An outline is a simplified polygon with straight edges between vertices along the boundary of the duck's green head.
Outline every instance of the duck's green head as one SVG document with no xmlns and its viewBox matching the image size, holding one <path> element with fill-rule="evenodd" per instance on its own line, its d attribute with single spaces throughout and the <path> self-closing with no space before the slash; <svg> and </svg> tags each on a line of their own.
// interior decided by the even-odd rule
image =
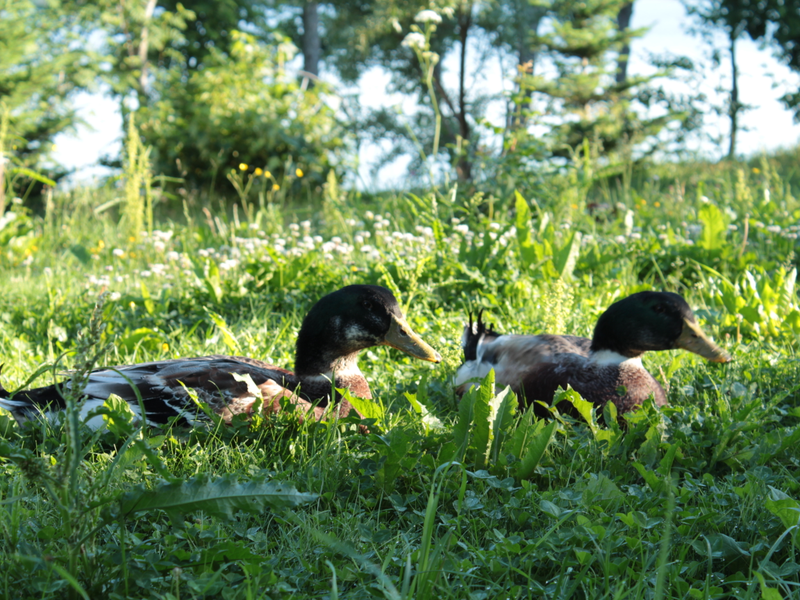
<svg viewBox="0 0 800 600">
<path fill-rule="evenodd" d="M 416 358 L 437 363 L 441 361 L 441 356 L 414 332 L 405 319 L 396 299 L 388 289 L 374 285 L 350 285 L 325 296 L 314 305 L 304 320 L 297 341 L 297 370 L 301 370 L 301 363 L 316 362 L 315 355 L 326 360 L 333 356 L 339 358 L 376 345 L 387 345 L 398 349 Z"/>
<path fill-rule="evenodd" d="M 665 350 L 679 348 L 693 352 L 713 362 L 730 362 L 731 356 L 718 346 L 700 329 L 692 310 L 684 299 L 676 293 L 646 291 L 631 295 L 611 305 L 600 317 L 596 325 L 592 342 L 592 351 L 609 350 L 628 357 L 636 357 L 647 351 Z"/>
</svg>

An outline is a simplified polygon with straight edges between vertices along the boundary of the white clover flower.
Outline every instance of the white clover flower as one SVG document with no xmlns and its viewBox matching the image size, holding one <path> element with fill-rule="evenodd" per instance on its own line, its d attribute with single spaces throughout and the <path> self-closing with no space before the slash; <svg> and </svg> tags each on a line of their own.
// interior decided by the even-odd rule
<svg viewBox="0 0 800 600">
<path fill-rule="evenodd" d="M 167 253 L 165 258 L 169 261 L 173 262 L 179 260 L 180 258 L 180 254 L 175 251 L 171 251 Z"/>
<path fill-rule="evenodd" d="M 432 10 L 422 10 L 415 16 L 414 20 L 419 23 L 431 23 L 438 24 L 442 22 L 442 18 L 439 14 Z"/>
<path fill-rule="evenodd" d="M 778 234 L 781 233 L 782 229 L 779 225 L 770 225 L 766 227 L 767 231 L 774 234 Z"/>
<path fill-rule="evenodd" d="M 707 196 L 703 195 L 700 198 L 700 202 L 704 204 L 708 204 L 710 203 L 710 199 Z"/>
<path fill-rule="evenodd" d="M 304 230 L 306 230 L 310 229 L 311 225 L 311 224 L 310 220 L 305 220 L 301 222 L 300 225 Z"/>
<path fill-rule="evenodd" d="M 416 32 L 410 32 L 405 38 L 402 43 L 402 45 L 413 49 L 424 49 L 426 45 L 426 39 L 424 35 L 420 33 Z"/>
<path fill-rule="evenodd" d="M 153 243 L 153 245 L 154 249 L 159 252 L 163 252 L 166 248 L 166 244 L 162 241 L 158 240 Z"/>
<path fill-rule="evenodd" d="M 371 211 L 366 211 L 364 217 L 368 220 L 374 220 L 375 216 L 373 212 Z"/>
<path fill-rule="evenodd" d="M 120 300 L 121 296 L 121 292 L 113 292 L 109 294 L 109 300 L 114 302 Z"/>
</svg>

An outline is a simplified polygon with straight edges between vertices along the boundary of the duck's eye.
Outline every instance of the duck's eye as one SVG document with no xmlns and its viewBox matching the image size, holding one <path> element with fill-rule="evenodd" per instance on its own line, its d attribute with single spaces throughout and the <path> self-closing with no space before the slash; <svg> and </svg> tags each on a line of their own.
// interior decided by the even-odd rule
<svg viewBox="0 0 800 600">
<path fill-rule="evenodd" d="M 372 310 L 373 306 L 372 302 L 368 299 L 363 299 L 361 302 L 362 307 L 368 310 Z"/>
</svg>

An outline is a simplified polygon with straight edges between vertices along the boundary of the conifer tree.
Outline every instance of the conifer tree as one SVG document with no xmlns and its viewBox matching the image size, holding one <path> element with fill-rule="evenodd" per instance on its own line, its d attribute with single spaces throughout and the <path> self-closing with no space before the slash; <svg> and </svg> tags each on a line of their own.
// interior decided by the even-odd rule
<svg viewBox="0 0 800 600">
<path fill-rule="evenodd" d="M 10 150 L 14 160 L 28 166 L 35 166 L 52 150 L 52 140 L 57 134 L 74 126 L 77 119 L 75 111 L 70 102 L 70 96 L 78 89 L 90 85 L 96 72 L 96 58 L 85 49 L 73 34 L 74 23 L 69 14 L 58 7 L 26 0 L 0 0 L 0 111 L 8 112 L 8 134 L 12 139 L 5 142 L 6 151 Z"/>
<path fill-rule="evenodd" d="M 619 25 L 619 17 L 630 3 L 625 0 L 590 0 L 579 2 L 572 0 L 553 0 L 549 6 L 550 28 L 536 38 L 541 52 L 555 66 L 556 76 L 533 75 L 526 82 L 535 93 L 548 98 L 549 112 L 558 116 L 550 120 L 553 136 L 551 143 L 553 154 L 566 157 L 585 140 L 598 145 L 601 152 L 606 153 L 631 147 L 650 138 L 678 115 L 668 113 L 654 118 L 643 117 L 633 108 L 639 99 L 637 93 L 654 78 L 641 76 L 631 77 L 619 59 L 629 54 L 631 40 L 641 35 L 642 31 Z"/>
</svg>

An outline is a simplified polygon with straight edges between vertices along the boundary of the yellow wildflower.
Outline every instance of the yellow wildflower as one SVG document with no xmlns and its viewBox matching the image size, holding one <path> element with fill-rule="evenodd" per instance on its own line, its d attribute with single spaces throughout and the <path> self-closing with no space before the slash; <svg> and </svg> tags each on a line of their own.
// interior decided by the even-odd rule
<svg viewBox="0 0 800 600">
<path fill-rule="evenodd" d="M 657 200 L 654 204 L 655 207 L 657 208 L 661 206 L 661 203 L 658 201 Z"/>
<path fill-rule="evenodd" d="M 254 173 L 256 176 L 260 176 L 264 173 L 263 172 L 261 168 L 256 168 L 254 172 Z"/>
<path fill-rule="evenodd" d="M 166 343 L 162 343 L 162 350 L 163 352 L 167 352 L 169 349 L 169 345 Z"/>
<path fill-rule="evenodd" d="M 245 163 L 240 163 L 239 165 L 239 169 L 242 171 L 246 171 L 248 169 L 248 165 Z"/>
<path fill-rule="evenodd" d="M 274 183 L 272 187 L 273 192 L 274 191 L 278 191 L 280 188 L 280 186 L 276 183 Z"/>
<path fill-rule="evenodd" d="M 295 173 L 298 178 L 302 178 L 304 175 L 304 174 L 302 170 L 303 169 L 297 168 L 295 172 Z"/>
<path fill-rule="evenodd" d="M 272 175 L 270 171 L 265 171 L 264 173 L 264 177 L 267 178 L 272 178 Z"/>
<path fill-rule="evenodd" d="M 756 167 L 754 167 L 753 166 L 752 171 L 754 174 L 758 174 L 760 173 L 760 169 Z"/>
<path fill-rule="evenodd" d="M 130 301 L 129 305 L 130 309 L 134 310 L 136 307 L 136 303 L 134 301 Z"/>
</svg>

